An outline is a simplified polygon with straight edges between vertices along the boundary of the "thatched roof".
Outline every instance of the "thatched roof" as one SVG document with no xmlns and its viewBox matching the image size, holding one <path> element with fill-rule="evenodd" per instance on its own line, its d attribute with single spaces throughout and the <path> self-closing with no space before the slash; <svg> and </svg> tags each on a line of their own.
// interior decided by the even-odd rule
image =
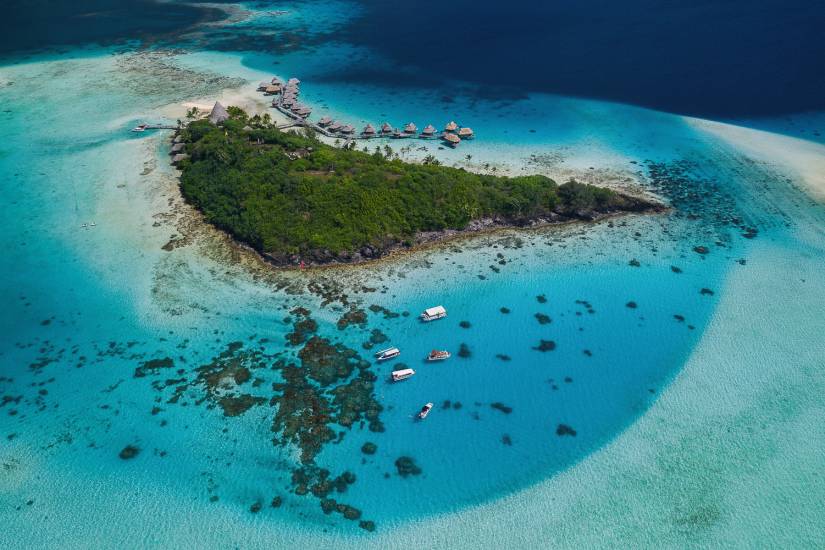
<svg viewBox="0 0 825 550">
<path fill-rule="evenodd" d="M 270 83 L 266 82 L 261 82 L 258 87 L 258 90 L 265 90 L 269 85 L 270 87 Z"/>
<path fill-rule="evenodd" d="M 183 160 L 189 158 L 189 155 L 185 154 L 175 154 L 170 162 L 174 165 L 177 164 Z"/>
<path fill-rule="evenodd" d="M 242 128 L 242 131 L 246 132 L 250 132 L 254 130 L 253 129 L 251 126 L 247 125 Z"/>
<path fill-rule="evenodd" d="M 365 134 L 374 134 L 376 131 L 374 127 L 370 124 L 369 123 L 364 127 L 363 132 Z"/>
<path fill-rule="evenodd" d="M 340 131 L 344 133 L 353 133 L 355 129 L 354 127 L 348 124 L 348 125 L 343 126 Z"/>
<path fill-rule="evenodd" d="M 410 133 L 416 132 L 417 128 L 415 124 L 411 122 L 405 126 L 404 131 Z"/>
<path fill-rule="evenodd" d="M 318 122 L 319 125 L 327 125 L 332 123 L 334 121 L 328 116 L 323 116 Z"/>
<path fill-rule="evenodd" d="M 276 85 L 282 85 L 282 81 L 278 78 L 277 77 L 273 77 L 271 80 L 271 84 Z"/>
<path fill-rule="evenodd" d="M 432 134 L 436 131 L 435 127 L 430 124 L 429 124 L 423 129 L 422 133 L 427 134 Z"/>
<path fill-rule="evenodd" d="M 446 133 L 442 134 L 442 139 L 451 143 L 456 144 L 460 143 L 461 139 L 456 135 L 451 133 L 445 132 Z"/>
<path fill-rule="evenodd" d="M 281 87 L 273 85 L 270 85 L 266 87 L 265 92 L 265 93 L 270 94 L 275 94 L 279 92 Z"/>
<path fill-rule="evenodd" d="M 392 132 L 393 129 L 391 125 L 387 122 L 386 122 L 382 125 L 381 129 L 383 133 L 384 132 L 387 133 Z"/>
<path fill-rule="evenodd" d="M 328 127 L 329 129 L 333 131 L 337 130 L 341 128 L 342 124 L 336 121 L 333 121 Z"/>
<path fill-rule="evenodd" d="M 288 84 L 291 85 L 295 85 L 300 84 L 300 80 L 296 78 L 293 77 L 288 80 Z"/>
<path fill-rule="evenodd" d="M 466 137 L 474 135 L 473 134 L 473 130 L 468 127 L 464 127 L 459 130 L 458 135 L 462 137 Z"/>
<path fill-rule="evenodd" d="M 216 102 L 211 111 L 209 115 L 208 120 L 212 123 L 216 125 L 220 124 L 226 120 L 229 119 L 229 115 L 225 108 L 219 103 L 221 102 Z"/>
<path fill-rule="evenodd" d="M 453 120 L 446 125 L 445 130 L 449 132 L 450 132 L 454 131 L 458 129 L 458 126 Z"/>
<path fill-rule="evenodd" d="M 176 143 L 171 147 L 170 154 L 174 154 L 182 152 L 184 148 L 184 143 Z"/>
</svg>

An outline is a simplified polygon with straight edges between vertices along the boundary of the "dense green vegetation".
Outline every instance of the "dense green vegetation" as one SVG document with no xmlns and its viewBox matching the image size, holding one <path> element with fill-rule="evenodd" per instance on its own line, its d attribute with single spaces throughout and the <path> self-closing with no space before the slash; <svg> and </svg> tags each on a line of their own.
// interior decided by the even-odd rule
<svg viewBox="0 0 825 550">
<path fill-rule="evenodd" d="M 377 256 L 394 244 L 411 242 L 417 232 L 465 228 L 470 221 L 491 216 L 515 225 L 539 218 L 590 217 L 596 212 L 640 208 L 640 202 L 603 188 L 571 182 L 559 185 L 545 176 L 503 177 L 470 173 L 465 170 L 441 166 L 431 160 L 423 165 L 403 162 L 387 147 L 369 153 L 351 148 L 338 148 L 323 144 L 313 137 L 281 132 L 264 119 L 230 108 L 231 119 L 219 128 L 204 120 L 191 123 L 182 133 L 189 158 L 181 163 L 183 196 L 202 211 L 209 221 L 278 261 L 348 259 L 356 252 L 363 256 Z"/>
</svg>

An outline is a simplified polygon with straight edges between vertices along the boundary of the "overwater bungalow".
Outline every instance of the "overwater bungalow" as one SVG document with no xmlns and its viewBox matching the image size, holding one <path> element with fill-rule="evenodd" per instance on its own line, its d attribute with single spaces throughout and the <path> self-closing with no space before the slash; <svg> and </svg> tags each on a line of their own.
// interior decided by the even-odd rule
<svg viewBox="0 0 825 550">
<path fill-rule="evenodd" d="M 290 78 L 287 82 L 288 85 L 298 85 L 300 84 L 300 80 L 299 79 L 292 77 L 294 78 Z"/>
<path fill-rule="evenodd" d="M 461 140 L 457 135 L 449 132 L 444 132 L 441 136 L 443 140 L 447 142 L 447 144 L 454 148 L 457 147 Z"/>
<path fill-rule="evenodd" d="M 318 125 L 322 127 L 324 127 L 329 125 L 334 121 L 328 116 L 324 116 L 318 121 Z"/>
<path fill-rule="evenodd" d="M 305 105 L 300 105 L 298 109 L 293 109 L 293 113 L 294 112 L 303 118 L 304 118 L 308 117 L 311 113 L 311 108 Z"/>
<path fill-rule="evenodd" d="M 471 128 L 467 127 L 463 127 L 459 130 L 458 135 L 463 139 L 470 139 L 474 137 L 473 131 Z"/>
<path fill-rule="evenodd" d="M 334 121 L 329 124 L 327 129 L 333 132 L 335 132 L 341 129 L 342 125 L 342 124 L 336 121 Z"/>
<path fill-rule="evenodd" d="M 171 147 L 170 154 L 174 155 L 175 154 L 181 153 L 184 149 L 185 145 L 184 143 L 176 143 Z"/>
<path fill-rule="evenodd" d="M 408 134 L 403 133 L 400 129 L 396 128 L 394 128 L 391 137 L 396 139 L 408 137 Z"/>
<path fill-rule="evenodd" d="M 383 124 L 381 128 L 381 133 L 386 135 L 387 134 L 391 134 L 393 131 L 393 127 L 387 122 L 383 123 Z"/>
<path fill-rule="evenodd" d="M 264 93 L 267 95 L 274 95 L 280 93 L 281 89 L 280 85 L 268 85 L 265 89 Z"/>
<path fill-rule="evenodd" d="M 458 129 L 458 125 L 454 121 L 450 121 L 445 127 L 445 131 L 448 132 L 454 132 Z"/>
<path fill-rule="evenodd" d="M 340 132 L 344 134 L 350 134 L 354 133 L 355 129 L 354 127 L 348 124 L 342 127 L 341 126 Z"/>
<path fill-rule="evenodd" d="M 265 91 L 268 86 L 270 86 L 270 83 L 266 82 L 261 82 L 258 86 L 257 90 L 260 91 Z"/>
<path fill-rule="evenodd" d="M 430 124 L 428 124 L 422 131 L 420 137 L 425 138 L 433 138 L 436 130 L 435 127 Z"/>
<path fill-rule="evenodd" d="M 282 99 L 282 103 L 284 107 L 289 108 L 295 103 L 294 99 L 290 97 L 286 97 Z"/>
<path fill-rule="evenodd" d="M 367 137 L 371 137 L 375 136 L 376 132 L 376 130 L 372 125 L 368 123 L 364 128 L 362 132 L 362 136 Z"/>
<path fill-rule="evenodd" d="M 279 78 L 275 77 L 274 76 L 271 80 L 271 84 L 280 86 L 283 84 L 281 80 Z"/>
<path fill-rule="evenodd" d="M 415 124 L 411 122 L 404 127 L 404 132 L 408 134 L 413 134 L 417 132 L 417 128 Z"/>
</svg>

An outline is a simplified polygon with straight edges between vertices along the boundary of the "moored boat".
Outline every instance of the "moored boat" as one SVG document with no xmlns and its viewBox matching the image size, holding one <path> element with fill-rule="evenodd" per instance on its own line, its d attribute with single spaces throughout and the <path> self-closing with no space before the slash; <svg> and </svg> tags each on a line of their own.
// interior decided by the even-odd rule
<svg viewBox="0 0 825 550">
<path fill-rule="evenodd" d="M 130 130 L 133 132 L 143 132 L 147 129 L 148 125 L 146 124 L 141 124 Z"/>
<path fill-rule="evenodd" d="M 428 403 L 426 404 L 425 404 L 417 415 L 419 419 L 425 419 L 433 407 L 433 403 Z"/>
<path fill-rule="evenodd" d="M 383 361 L 391 359 L 396 357 L 400 355 L 400 351 L 397 347 L 392 347 L 384 350 L 378 351 L 375 355 L 378 361 Z"/>
<path fill-rule="evenodd" d="M 392 372 L 392 380 L 396 382 L 399 381 L 404 380 L 414 375 L 415 371 L 412 369 L 406 368 L 408 369 L 404 369 Z"/>
<path fill-rule="evenodd" d="M 432 350 L 429 354 L 427 358 L 428 361 L 440 361 L 445 360 L 450 358 L 451 356 L 450 352 L 443 350 Z"/>
<path fill-rule="evenodd" d="M 446 310 L 443 306 L 439 305 L 431 308 L 426 309 L 420 316 L 423 321 L 427 322 L 435 320 L 440 319 L 447 316 Z"/>
</svg>

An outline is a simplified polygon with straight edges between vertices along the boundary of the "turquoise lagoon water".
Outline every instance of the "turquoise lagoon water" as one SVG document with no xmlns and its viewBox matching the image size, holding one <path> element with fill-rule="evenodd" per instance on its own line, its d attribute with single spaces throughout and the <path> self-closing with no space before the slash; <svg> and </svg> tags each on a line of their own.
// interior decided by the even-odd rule
<svg viewBox="0 0 825 550">
<path fill-rule="evenodd" d="M 170 53 L 94 48 L 6 63 L 0 73 L 4 141 L 0 153 L 3 193 L 2 322 L 2 513 L 7 526 L 1 538 L 8 547 L 177 545 L 266 547 L 374 544 L 382 547 L 512 545 L 636 545 L 767 541 L 811 545 L 820 539 L 822 430 L 816 426 L 822 375 L 823 210 L 799 190 L 792 170 L 753 161 L 679 117 L 616 104 L 537 95 L 515 102 L 433 102 L 433 92 L 312 82 L 312 64 L 353 57 L 346 46 L 319 46 L 328 56 L 298 51 L 269 60 L 246 53 Z M 175 191 L 175 173 L 167 164 L 168 135 L 131 136 L 128 127 L 173 104 L 256 83 L 269 67 L 282 76 L 300 75 L 315 109 L 353 120 L 434 122 L 457 117 L 481 135 L 459 151 L 429 150 L 447 162 L 493 163 L 511 171 L 525 169 L 615 182 L 634 178 L 674 203 L 674 211 L 660 216 L 628 217 L 598 224 L 489 235 L 358 268 L 273 274 L 227 246 L 222 237 L 192 222 Z M 323 335 L 359 351 L 373 328 L 384 332 L 418 374 L 402 385 L 385 382 L 391 365 L 373 365 L 385 432 L 376 434 L 357 424 L 316 458 L 320 467 L 356 473 L 357 482 L 339 497 L 378 525 L 371 535 L 336 514 L 324 515 L 314 497 L 296 495 L 289 477 L 298 460 L 295 448 L 272 445 L 272 407 L 258 405 L 239 417 L 227 417 L 193 388 L 175 405 L 153 385 L 160 377 L 134 378 L 135 368 L 148 359 L 170 357 L 186 376 L 239 340 L 247 348 L 292 357 L 285 318 L 296 305 L 310 309 Z M 368 325 L 340 330 L 334 325 L 345 309 L 310 290 L 319 282 L 364 308 L 375 304 L 410 317 L 369 313 Z M 438 302 L 450 309 L 448 319 L 426 325 L 413 321 L 417 312 Z M 412 456 L 423 473 L 401 478 L 393 464 L 399 456 Z M 433 347 L 450 349 L 455 357 L 444 364 L 425 364 L 422 357 Z M 269 398 L 274 372 L 255 372 L 264 380 L 255 394 Z M 424 424 L 411 418 L 427 400 L 437 405 Z M 131 461 L 117 455 L 127 444 L 141 449 Z M 364 456 L 359 449 L 366 440 L 377 444 L 377 454 Z M 553 351 L 536 351 L 542 339 L 556 343 Z M 558 435 L 559 424 L 574 429 L 575 435 Z M 284 499 L 280 509 L 268 506 L 275 495 Z M 454 355 L 464 343 L 470 356 Z M 171 239 L 183 246 L 162 250 Z M 759 230 L 753 240 L 742 227 Z"/>
</svg>

